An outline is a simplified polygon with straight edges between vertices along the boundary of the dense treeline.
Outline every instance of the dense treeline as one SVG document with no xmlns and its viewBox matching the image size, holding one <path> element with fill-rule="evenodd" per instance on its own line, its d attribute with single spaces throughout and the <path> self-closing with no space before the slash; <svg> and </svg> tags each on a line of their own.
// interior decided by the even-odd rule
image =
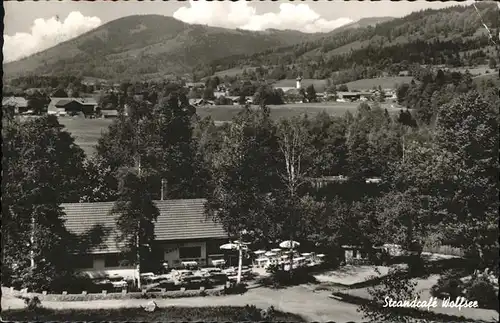
<svg viewBox="0 0 500 323">
<path fill-rule="evenodd" d="M 242 66 L 264 66 L 269 72 L 268 76 L 275 78 L 294 78 L 301 74 L 304 78 L 314 78 L 319 79 L 328 78 L 334 73 L 354 64 L 379 71 L 376 76 L 381 75 L 382 71 L 395 73 L 393 65 L 404 61 L 421 64 L 446 64 L 450 66 L 469 66 L 479 64 L 488 64 L 488 60 L 496 55 L 494 48 L 488 48 L 492 43 L 473 6 L 464 7 L 458 6 L 440 10 L 426 10 L 413 13 L 405 17 L 388 21 L 372 27 L 344 30 L 321 39 L 286 47 L 275 48 L 245 57 L 239 56 L 230 57 L 215 61 L 209 67 L 199 66 L 198 70 L 204 71 L 202 76 L 210 75 L 214 72 Z M 493 37 L 498 38 L 494 28 L 498 28 L 499 14 L 495 4 L 477 4 L 485 23 L 492 31 Z M 343 46 L 349 46 L 344 51 Z M 353 78 L 343 82 L 353 81 Z"/>
<path fill-rule="evenodd" d="M 3 279 L 28 287 L 46 288 L 72 272 L 69 250 L 83 250 L 98 243 L 105 232 L 96 227 L 81 238 L 72 235 L 62 226 L 60 202 L 119 201 L 115 206 L 133 219 L 135 214 L 144 215 L 142 241 L 150 241 L 151 223 L 156 211 L 150 206 L 145 214 L 136 211 L 161 196 L 162 178 L 166 180 L 164 198 L 208 198 L 208 213 L 218 218 L 233 235 L 243 228 L 251 230 L 255 244 L 265 247 L 281 239 L 297 239 L 333 254 L 340 244 L 356 243 L 368 247 L 378 243 L 397 243 L 407 246 L 417 239 L 425 244 L 436 243 L 447 244 L 463 248 L 478 267 L 492 267 L 498 253 L 497 211 L 498 207 L 498 143 L 499 101 L 497 89 L 485 83 L 477 89 L 469 86 L 469 77 L 439 72 L 435 75 L 421 71 L 419 84 L 410 84 L 401 88 L 400 100 L 412 108 L 429 87 L 435 89 L 431 96 L 433 122 L 428 125 L 417 119 L 420 111 L 406 110 L 393 117 L 375 104 L 362 103 L 355 114 L 333 117 L 323 113 L 313 117 L 304 116 L 273 121 L 264 95 L 258 108 L 244 107 L 231 123 L 219 127 L 209 118 L 200 120 L 189 104 L 184 89 L 172 84 L 156 85 L 156 89 L 145 89 L 144 85 L 124 84 L 121 95 L 127 104 L 128 114 L 121 113 L 99 140 L 96 154 L 87 160 L 79 147 L 52 115 L 28 121 L 4 120 L 3 145 L 2 217 Z M 136 228 L 122 224 L 123 239 L 129 239 Z M 145 92 L 152 102 L 131 99 L 138 90 Z M 347 181 L 327 182 L 322 178 L 344 175 Z M 367 183 L 366 178 L 381 178 L 381 183 Z M 311 178 L 327 184 L 318 189 Z M 257 93 L 271 95 L 265 87 Z M 451 86 L 456 87 L 450 94 L 444 94 Z M 132 198 L 136 202 L 129 204 L 123 202 Z M 36 266 L 29 265 L 32 258 Z"/>
<path fill-rule="evenodd" d="M 432 41 L 424 40 L 414 40 L 407 43 L 390 46 L 385 45 L 385 41 L 381 40 L 380 44 L 368 44 L 365 48 L 357 49 L 351 49 L 348 53 L 333 55 L 325 55 L 328 49 L 320 49 L 319 54 L 309 57 L 307 61 L 295 58 L 301 54 L 295 52 L 286 56 L 281 53 L 275 53 L 280 59 L 273 59 L 273 54 L 254 57 L 234 63 L 225 65 L 214 63 L 222 70 L 243 65 L 254 66 L 267 66 L 268 76 L 275 79 L 294 78 L 300 75 L 306 78 L 324 79 L 329 78 L 337 72 L 344 70 L 346 66 L 356 66 L 375 72 L 363 74 L 343 80 L 342 82 L 347 82 L 362 78 L 370 78 L 383 75 L 383 71 L 393 76 L 405 70 L 400 64 L 446 65 L 450 67 L 469 66 L 488 64 L 490 58 L 494 56 L 494 50 L 485 52 L 484 48 L 491 44 L 489 37 L 485 35 L 478 38 L 467 40 L 458 39 L 446 41 L 436 40 Z M 225 63 L 231 60 L 226 58 Z"/>
</svg>

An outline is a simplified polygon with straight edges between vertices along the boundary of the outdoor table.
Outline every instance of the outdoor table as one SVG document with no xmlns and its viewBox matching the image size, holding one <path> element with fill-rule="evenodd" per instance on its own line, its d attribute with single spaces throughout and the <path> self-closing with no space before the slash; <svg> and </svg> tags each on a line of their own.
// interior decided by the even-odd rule
<svg viewBox="0 0 500 323">
<path fill-rule="evenodd" d="M 198 263 L 195 261 L 184 261 L 186 262 L 182 262 L 181 264 L 186 267 L 194 267 L 198 266 Z"/>
<path fill-rule="evenodd" d="M 215 266 L 218 266 L 223 265 L 227 262 L 223 259 L 220 259 L 216 260 L 212 260 L 212 264 Z"/>
<path fill-rule="evenodd" d="M 258 266 L 260 267 L 266 265 L 268 262 L 269 264 L 269 258 L 263 257 L 265 258 L 260 258 L 256 259 L 257 265 Z"/>
</svg>

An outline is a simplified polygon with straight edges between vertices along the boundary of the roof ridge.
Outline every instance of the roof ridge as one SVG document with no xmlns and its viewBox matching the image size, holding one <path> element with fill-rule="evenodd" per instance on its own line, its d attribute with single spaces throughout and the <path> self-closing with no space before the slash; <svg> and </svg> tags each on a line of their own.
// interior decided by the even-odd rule
<svg viewBox="0 0 500 323">
<path fill-rule="evenodd" d="M 153 202 L 158 203 L 180 202 L 190 202 L 207 201 L 207 199 L 205 198 L 196 198 L 194 199 L 178 199 L 158 200 L 153 200 Z M 81 205 L 79 206 L 86 205 L 103 205 L 117 202 L 115 201 L 107 201 L 105 202 L 77 202 L 63 203 L 59 204 L 62 206 L 69 205 Z"/>
</svg>

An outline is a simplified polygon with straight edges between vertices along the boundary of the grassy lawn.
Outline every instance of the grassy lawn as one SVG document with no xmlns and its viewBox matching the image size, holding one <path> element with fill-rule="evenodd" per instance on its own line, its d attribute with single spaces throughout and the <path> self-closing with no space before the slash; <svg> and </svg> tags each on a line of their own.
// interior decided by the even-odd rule
<svg viewBox="0 0 500 323">
<path fill-rule="evenodd" d="M 112 123 L 112 119 L 91 119 L 64 117 L 59 119 L 60 123 L 65 126 L 65 129 L 71 133 L 76 140 L 76 142 L 85 152 L 89 156 L 95 152 L 95 146 L 102 133 L 107 131 L 108 126 Z M 342 116 L 348 111 L 354 113 L 359 105 L 359 102 L 347 102 L 343 103 L 337 102 L 325 102 L 321 103 L 314 103 L 275 105 L 271 105 L 271 117 L 276 120 L 282 118 L 286 118 L 306 114 L 310 116 L 314 116 L 323 111 L 331 115 L 338 116 Z M 219 124 L 223 122 L 229 121 L 241 111 L 241 107 L 232 105 L 222 106 L 198 107 L 197 114 L 202 118 L 209 116 Z M 392 114 L 400 111 L 396 108 L 391 108 L 391 104 L 387 103 L 383 103 L 381 108 L 386 108 Z"/>
<path fill-rule="evenodd" d="M 487 65 L 481 65 L 483 66 L 479 66 L 471 68 L 464 67 L 450 68 L 450 71 L 454 71 L 462 73 L 465 73 L 466 70 L 468 70 L 472 76 L 480 76 L 489 74 L 498 75 L 498 70 L 489 68 Z"/>
<path fill-rule="evenodd" d="M 135 321 L 140 322 L 195 321 L 206 321 L 210 322 L 217 321 L 223 322 L 234 321 L 262 321 L 259 309 L 248 310 L 243 307 L 239 307 L 221 306 L 222 307 L 168 307 L 159 309 L 154 312 L 147 312 L 142 309 L 138 308 L 100 309 L 102 310 L 78 309 L 70 309 L 62 310 L 46 309 L 42 308 L 35 311 L 23 310 L 7 310 L 2 311 L 2 319 L 16 321 Z M 273 317 L 264 320 L 272 322 L 284 321 L 293 322 L 306 322 L 303 318 L 298 315 L 276 311 Z"/>
<path fill-rule="evenodd" d="M 477 84 L 481 84 L 479 83 L 483 80 L 491 80 L 496 86 L 500 87 L 500 80 L 498 76 L 498 72 L 493 73 L 487 74 L 486 74 L 473 77 L 473 81 Z"/>
<path fill-rule="evenodd" d="M 253 71 L 257 68 L 255 67 L 247 66 L 249 67 L 237 67 L 221 71 L 215 72 L 214 76 L 225 77 L 223 76 L 233 77 L 239 75 L 241 75 L 245 69 L 246 69 L 248 72 Z"/>
<path fill-rule="evenodd" d="M 375 87 L 379 87 L 379 85 L 382 89 L 391 88 L 395 88 L 395 85 L 406 83 L 410 83 L 413 78 L 412 76 L 396 76 L 394 77 L 385 77 L 370 79 L 362 79 L 347 83 L 346 84 L 349 90 L 369 90 Z"/>
<path fill-rule="evenodd" d="M 102 132 L 106 131 L 108 127 L 111 123 L 113 119 L 95 119 L 75 118 L 59 118 L 60 123 L 65 126 L 65 129 L 71 133 L 75 139 L 77 144 L 83 149 L 88 157 L 95 152 L 94 146 L 96 145 L 98 140 L 101 136 Z"/>
<path fill-rule="evenodd" d="M 302 103 L 278 105 L 270 105 L 271 113 L 271 118 L 276 120 L 282 118 L 287 118 L 306 114 L 312 117 L 322 112 L 325 112 L 333 116 L 343 116 L 348 111 L 354 113 L 357 109 L 360 103 L 361 102 L 324 102 L 320 103 Z M 233 105 L 223 105 L 219 106 L 215 106 L 201 107 L 197 108 L 197 114 L 202 118 L 209 116 L 211 116 L 213 120 L 220 121 L 229 121 L 241 111 L 241 107 Z M 392 103 L 382 103 L 381 107 L 387 109 L 391 113 L 399 112 L 400 109 L 396 108 L 391 108 Z"/>
</svg>

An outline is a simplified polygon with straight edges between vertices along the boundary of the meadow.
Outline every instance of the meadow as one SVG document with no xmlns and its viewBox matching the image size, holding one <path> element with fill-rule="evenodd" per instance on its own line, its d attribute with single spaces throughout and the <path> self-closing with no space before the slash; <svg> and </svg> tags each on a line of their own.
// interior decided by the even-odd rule
<svg viewBox="0 0 500 323">
<path fill-rule="evenodd" d="M 396 76 L 392 77 L 384 77 L 369 79 L 362 79 L 346 83 L 346 85 L 350 91 L 355 90 L 369 90 L 375 87 L 379 88 L 379 86 L 383 89 L 390 89 L 397 88 L 397 85 L 404 83 L 410 83 L 413 78 L 412 76 Z"/>
<path fill-rule="evenodd" d="M 59 119 L 60 123 L 65 126 L 65 129 L 71 133 L 76 140 L 76 142 L 85 152 L 88 156 L 94 153 L 97 142 L 102 133 L 106 131 L 108 127 L 112 122 L 112 119 L 87 119 L 79 117 L 65 117 Z M 359 105 L 359 102 L 347 102 L 343 103 L 337 102 L 327 102 L 323 103 L 308 103 L 300 104 L 270 105 L 271 117 L 276 120 L 282 118 L 286 118 L 306 114 L 313 117 L 319 113 L 324 112 L 334 116 L 342 116 L 348 111 L 354 113 Z M 219 125 L 225 122 L 231 121 L 241 110 L 240 106 L 229 105 L 225 106 L 217 106 L 197 107 L 197 113 L 202 119 L 209 116 Z M 392 104 L 387 104 L 383 103 L 381 108 L 386 108 L 391 113 L 396 113 L 400 109 L 391 107 Z"/>
</svg>

